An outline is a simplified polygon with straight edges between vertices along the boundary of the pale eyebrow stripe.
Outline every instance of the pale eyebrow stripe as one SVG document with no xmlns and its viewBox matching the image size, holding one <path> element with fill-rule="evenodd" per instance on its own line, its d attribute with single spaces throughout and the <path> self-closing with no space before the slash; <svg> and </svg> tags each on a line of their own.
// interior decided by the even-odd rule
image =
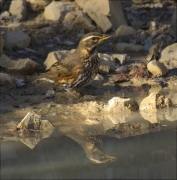
<svg viewBox="0 0 177 180">
<path fill-rule="evenodd" d="M 99 37 L 97 36 L 94 35 L 87 37 L 82 40 L 84 41 L 93 37 Z"/>
</svg>

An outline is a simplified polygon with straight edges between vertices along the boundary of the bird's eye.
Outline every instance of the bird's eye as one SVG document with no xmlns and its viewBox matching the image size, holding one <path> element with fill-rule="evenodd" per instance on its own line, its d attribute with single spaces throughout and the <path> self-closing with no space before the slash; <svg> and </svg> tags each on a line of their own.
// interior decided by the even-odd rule
<svg viewBox="0 0 177 180">
<path fill-rule="evenodd" d="M 90 38 L 93 40 L 94 40 L 98 39 L 95 37 Z"/>
</svg>

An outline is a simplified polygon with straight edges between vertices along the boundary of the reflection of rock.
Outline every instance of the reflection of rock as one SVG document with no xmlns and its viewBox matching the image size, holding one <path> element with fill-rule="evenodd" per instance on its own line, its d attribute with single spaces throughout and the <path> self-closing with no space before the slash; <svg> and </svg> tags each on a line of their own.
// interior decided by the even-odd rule
<svg viewBox="0 0 177 180">
<path fill-rule="evenodd" d="M 167 114 L 166 117 L 167 120 L 170 121 L 177 121 L 177 108 L 173 108 L 172 113 L 171 114 Z"/>
<path fill-rule="evenodd" d="M 159 84 L 153 84 L 155 85 L 151 85 L 149 91 L 149 93 L 158 92 L 162 90 L 162 86 Z"/>
<path fill-rule="evenodd" d="M 128 111 L 126 110 L 130 111 L 134 111 L 138 110 L 139 107 L 137 103 L 134 99 L 127 98 L 113 97 L 112 99 L 108 101 L 107 111 L 109 112 L 113 112 Z"/>
<path fill-rule="evenodd" d="M 164 97 L 164 96 L 157 93 L 157 92 L 153 92 L 155 93 L 152 93 L 147 97 L 143 99 L 140 105 L 140 110 L 142 111 L 157 112 L 157 109 L 169 107 L 173 106 L 172 105 L 172 101 L 168 98 Z"/>
<path fill-rule="evenodd" d="M 17 126 L 17 129 L 21 129 L 34 130 L 32 131 L 37 130 L 49 130 L 54 129 L 53 125 L 47 120 L 41 120 L 41 117 L 34 113 L 29 112 L 21 121 Z"/>
<path fill-rule="evenodd" d="M 152 123 L 158 123 L 158 122 L 166 119 L 166 117 L 169 117 L 172 112 L 172 109 L 168 108 L 170 109 L 160 110 L 156 112 L 142 111 L 140 111 L 141 116 L 146 120 L 150 121 Z"/>
<path fill-rule="evenodd" d="M 167 69 L 165 65 L 161 63 L 156 60 L 153 60 L 149 62 L 147 66 L 148 71 L 150 71 L 153 75 L 158 76 L 162 76 L 166 74 L 168 70 Z"/>
<path fill-rule="evenodd" d="M 3 54 L 0 58 L 0 66 L 6 69 L 9 72 L 16 73 L 20 74 L 18 73 L 27 74 L 31 74 L 38 68 L 39 64 L 32 60 L 28 58 L 26 59 L 20 59 L 17 61 L 11 60 L 10 58 Z"/>
<path fill-rule="evenodd" d="M 30 42 L 30 38 L 27 34 L 20 30 L 16 30 L 18 31 L 7 32 L 4 37 L 5 45 L 6 46 L 13 49 L 13 48 L 22 49 L 27 48 L 29 46 Z"/>
</svg>

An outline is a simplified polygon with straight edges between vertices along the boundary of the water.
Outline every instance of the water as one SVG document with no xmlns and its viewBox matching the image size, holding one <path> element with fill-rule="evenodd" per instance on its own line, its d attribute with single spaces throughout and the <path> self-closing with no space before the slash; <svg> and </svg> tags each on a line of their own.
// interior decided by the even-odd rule
<svg viewBox="0 0 177 180">
<path fill-rule="evenodd" d="M 163 120 L 161 123 L 162 127 L 159 129 L 155 127 L 152 131 L 146 130 L 148 129 L 135 131 L 123 134 L 128 137 L 124 138 L 119 130 L 116 131 L 116 126 L 110 122 L 105 122 L 89 124 L 88 121 L 84 121 L 76 116 L 60 116 L 58 115 L 51 118 L 50 121 L 56 126 L 55 130 L 50 133 L 48 138 L 44 138 L 40 135 L 36 136 L 35 133 L 31 136 L 27 138 L 24 136 L 16 138 L 16 141 L 8 141 L 1 142 L 1 179 L 86 179 L 141 179 L 176 179 L 176 121 L 171 121 Z M 28 146 L 31 142 L 34 146 L 31 150 Z M 115 131 L 109 131 L 113 126 Z M 148 122 L 141 119 L 145 124 Z M 140 123 L 140 118 L 136 121 Z M 131 121 L 128 123 L 132 124 L 134 122 Z"/>
<path fill-rule="evenodd" d="M 1 132 L 0 137 L 4 137 L 1 141 L 1 179 L 176 179 L 176 137 L 177 107 L 165 109 L 149 116 L 144 116 L 138 112 L 130 114 L 118 114 L 115 116 L 103 116 L 101 113 L 99 120 L 88 118 L 75 113 L 57 112 L 54 107 L 52 111 L 42 116 L 47 119 L 55 126 L 54 130 L 29 133 L 24 132 L 7 134 L 4 136 Z M 1 119 L 0 132 L 9 126 L 4 126 L 5 122 L 15 121 L 19 121 L 23 118 L 22 114 L 10 112 L 0 116 L 5 118 Z M 138 104 L 146 94 L 135 95 Z M 159 121 L 154 121 L 156 116 Z M 133 93 L 128 96 L 134 96 Z M 169 96 L 174 95 L 172 92 Z"/>
</svg>

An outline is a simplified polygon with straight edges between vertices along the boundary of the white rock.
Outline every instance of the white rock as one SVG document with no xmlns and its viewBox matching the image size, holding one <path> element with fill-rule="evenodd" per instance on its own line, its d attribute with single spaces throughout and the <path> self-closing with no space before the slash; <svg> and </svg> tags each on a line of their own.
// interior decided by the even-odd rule
<svg viewBox="0 0 177 180">
<path fill-rule="evenodd" d="M 6 83 L 14 84 L 14 78 L 13 78 L 9 75 L 6 73 L 0 73 L 0 85 L 4 85 Z"/>
<path fill-rule="evenodd" d="M 29 46 L 30 42 L 30 37 L 22 31 L 20 30 L 16 30 L 18 31 L 7 32 L 4 37 L 5 42 L 5 46 L 6 46 L 13 49 L 13 48 L 22 49 L 27 48 Z"/>
<path fill-rule="evenodd" d="M 103 85 L 104 79 L 102 75 L 98 74 L 97 74 L 95 78 L 89 85 L 96 88 L 100 88 L 104 86 Z"/>
<path fill-rule="evenodd" d="M 0 34 L 0 57 L 3 52 L 4 42 L 4 40 Z"/>
<path fill-rule="evenodd" d="M 37 67 L 38 69 L 39 64 L 30 59 L 20 59 L 17 61 L 12 60 L 8 57 L 6 55 L 2 54 L 2 56 L 0 58 L 0 66 L 6 69 L 7 69 L 8 72 L 18 73 L 27 74 L 31 74 L 36 71 Z"/>
<path fill-rule="evenodd" d="M 126 64 L 126 62 L 128 58 L 127 54 L 113 54 L 112 56 L 115 61 L 116 61 L 116 58 L 120 63 L 122 65 Z"/>
<path fill-rule="evenodd" d="M 98 55 L 100 59 L 100 66 L 108 65 L 109 67 L 109 69 L 114 70 L 116 69 L 115 62 L 112 57 L 112 56 L 108 54 L 98 53 Z"/>
<path fill-rule="evenodd" d="M 109 74 L 110 69 L 110 65 L 100 65 L 99 69 L 99 73 L 105 75 L 105 74 Z"/>
<path fill-rule="evenodd" d="M 69 50 L 63 50 L 59 51 L 55 51 L 48 54 L 47 58 L 44 63 L 45 67 L 46 65 L 46 70 L 50 69 L 51 66 L 55 63 L 65 58 L 70 52 Z"/>
<path fill-rule="evenodd" d="M 153 75 L 157 76 L 161 76 L 165 75 L 168 71 L 165 65 L 161 63 L 156 60 L 154 60 L 150 61 L 147 65 L 148 72 L 149 70 Z"/>
<path fill-rule="evenodd" d="M 37 12 L 44 9 L 44 7 L 50 3 L 52 1 L 50 0 L 26 0 L 26 2 L 30 4 L 30 8 L 34 11 L 38 11 Z"/>
<path fill-rule="evenodd" d="M 53 21 L 62 21 L 64 17 L 66 14 L 67 13 L 75 10 L 75 6 L 72 4 L 61 2 L 53 2 L 51 3 L 47 6 L 45 8 L 44 15 L 45 19 Z"/>
<path fill-rule="evenodd" d="M 129 98 L 126 98 L 114 97 L 108 101 L 107 111 L 110 112 L 128 111 L 126 110 L 130 111 L 134 111 L 138 110 L 139 107 L 137 102 L 133 99 Z"/>
<path fill-rule="evenodd" d="M 161 53 L 161 57 L 159 61 L 160 62 L 165 64 L 166 65 L 172 66 L 173 67 L 177 67 L 177 43 L 174 43 L 174 44 L 167 46 Z"/>
<path fill-rule="evenodd" d="M 115 47 L 115 51 L 118 52 L 128 51 L 135 52 L 143 51 L 144 49 L 142 45 L 137 45 L 125 43 L 117 43 Z"/>
<path fill-rule="evenodd" d="M 87 12 L 88 16 L 96 23 L 99 28 L 101 28 L 102 32 L 105 33 L 112 28 L 112 24 L 108 18 L 103 14 L 98 12 L 88 11 Z"/>
<path fill-rule="evenodd" d="M 162 108 L 171 107 L 172 105 L 172 101 L 168 98 L 167 98 L 164 96 L 157 93 L 158 92 L 155 92 L 151 93 L 148 97 L 144 98 L 140 104 L 140 110 L 142 111 L 157 112 L 158 109 Z"/>
<path fill-rule="evenodd" d="M 116 31 L 116 37 L 127 36 L 127 35 L 131 35 L 136 33 L 136 31 L 133 27 L 124 25 L 121 25 Z"/>
<path fill-rule="evenodd" d="M 46 94 L 46 98 L 51 98 L 55 97 L 55 91 L 52 89 L 51 89 L 47 91 Z"/>
<path fill-rule="evenodd" d="M 12 15 L 14 17 L 18 20 L 21 21 L 25 19 L 27 14 L 26 7 L 26 0 L 13 0 L 12 2 L 11 0 L 11 4 L 9 10 L 9 11 Z"/>
</svg>

